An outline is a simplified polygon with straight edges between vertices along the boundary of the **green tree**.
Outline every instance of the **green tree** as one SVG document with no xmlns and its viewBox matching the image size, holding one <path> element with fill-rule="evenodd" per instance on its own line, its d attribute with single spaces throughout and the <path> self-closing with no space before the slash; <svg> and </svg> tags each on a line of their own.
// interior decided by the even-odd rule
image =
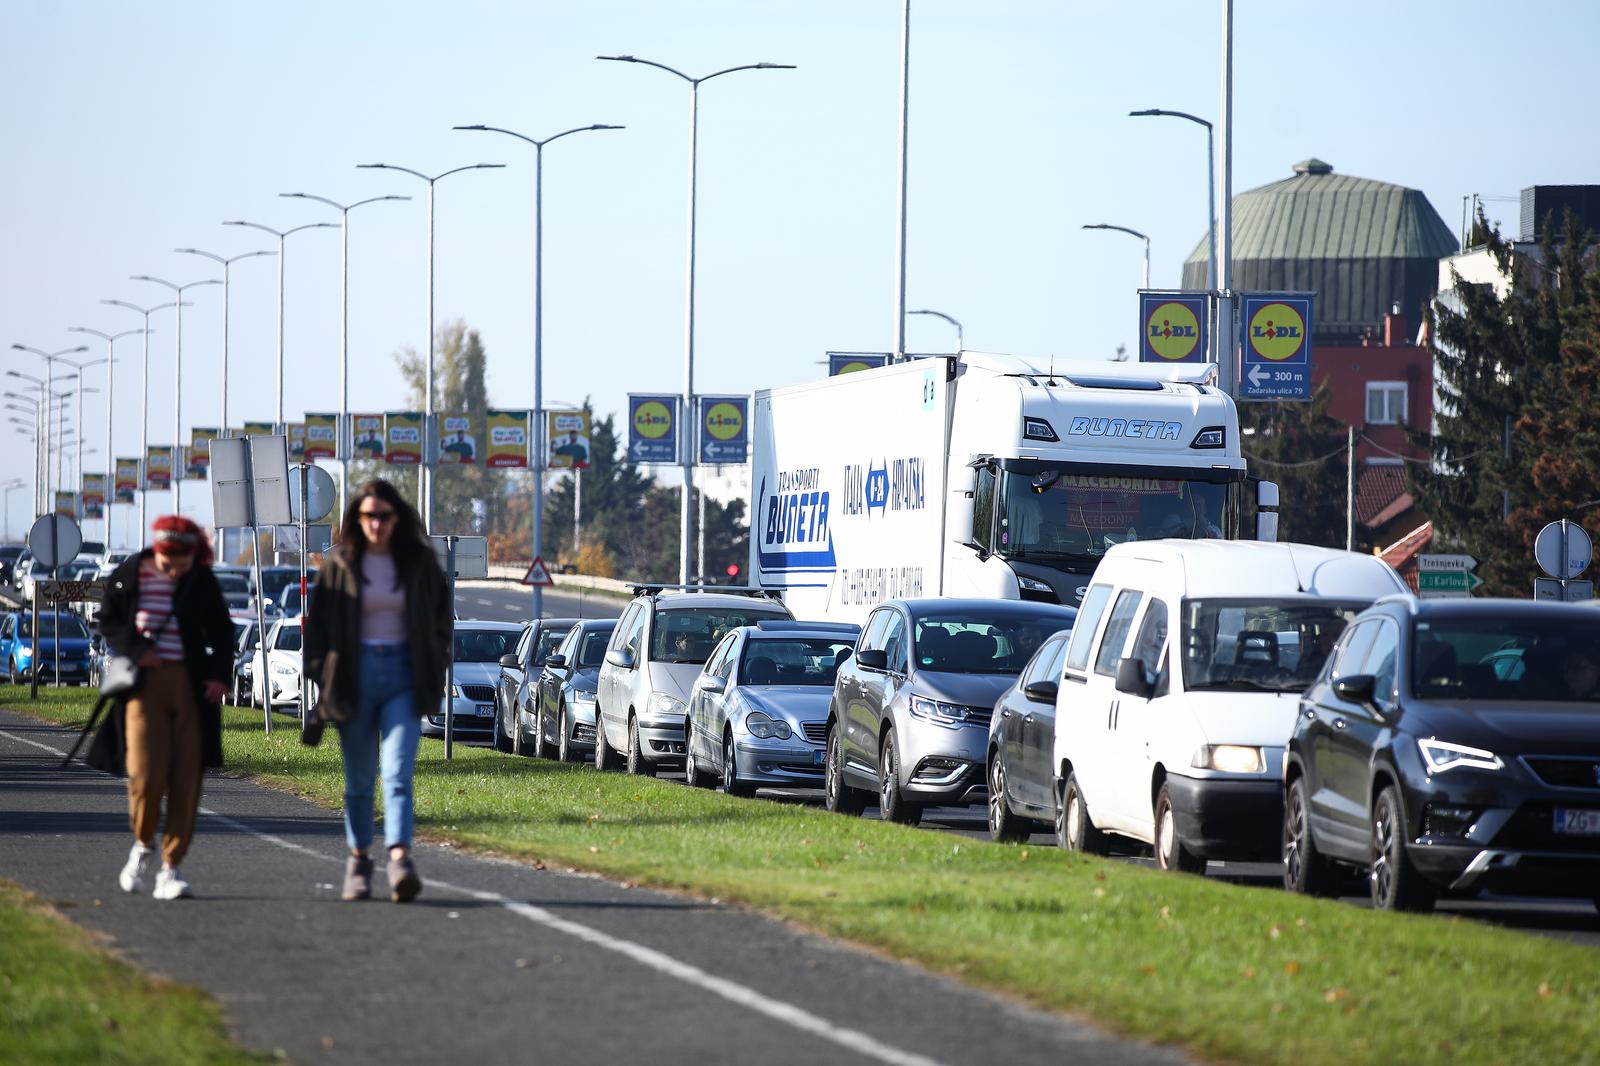
<svg viewBox="0 0 1600 1066">
<path fill-rule="evenodd" d="M 1279 540 L 1341 548 L 1346 544 L 1347 502 L 1347 429 L 1328 413 L 1330 394 L 1326 380 L 1314 390 L 1311 402 L 1257 402 L 1240 404 L 1240 419 L 1247 457 L 1262 478 L 1279 484 L 1281 499 Z"/>
<path fill-rule="evenodd" d="M 441 533 L 488 534 L 496 530 L 504 505 L 506 480 L 502 472 L 485 469 L 487 392 L 486 387 L 486 354 L 479 334 L 459 319 L 439 325 L 435 333 L 435 411 L 441 416 L 464 412 L 472 418 L 477 434 L 477 451 L 475 464 L 446 464 L 435 467 L 434 488 L 434 529 Z M 399 370 L 410 389 L 409 402 L 413 410 L 424 410 L 426 393 L 426 358 L 408 347 L 395 355 Z"/>
</svg>

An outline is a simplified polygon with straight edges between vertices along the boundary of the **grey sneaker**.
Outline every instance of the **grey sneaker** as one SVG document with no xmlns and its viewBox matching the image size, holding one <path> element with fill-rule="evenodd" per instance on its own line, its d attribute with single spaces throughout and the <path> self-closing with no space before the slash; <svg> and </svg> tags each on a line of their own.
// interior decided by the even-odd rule
<svg viewBox="0 0 1600 1066">
<path fill-rule="evenodd" d="M 403 903 L 412 901 L 421 892 L 422 882 L 408 853 L 400 858 L 390 858 L 388 865 L 388 876 L 391 887 L 391 898 L 394 902 Z"/>
<path fill-rule="evenodd" d="M 371 899 L 371 879 L 373 864 L 371 856 L 356 856 L 352 855 L 347 860 L 342 892 L 342 899 L 346 901 L 355 901 Z"/>
</svg>

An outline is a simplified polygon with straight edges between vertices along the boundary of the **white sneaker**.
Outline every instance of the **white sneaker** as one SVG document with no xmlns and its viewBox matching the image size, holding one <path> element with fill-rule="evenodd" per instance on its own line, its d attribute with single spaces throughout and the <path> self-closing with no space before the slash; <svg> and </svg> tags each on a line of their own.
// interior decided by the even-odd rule
<svg viewBox="0 0 1600 1066">
<path fill-rule="evenodd" d="M 138 893 L 143 887 L 143 876 L 147 868 L 152 850 L 136 843 L 131 849 L 127 860 L 118 877 L 119 886 L 125 893 Z"/>
<path fill-rule="evenodd" d="M 158 872 L 152 897 L 159 900 L 174 900 L 184 898 L 192 898 L 193 894 L 189 885 L 182 877 L 177 867 L 164 867 Z"/>
</svg>

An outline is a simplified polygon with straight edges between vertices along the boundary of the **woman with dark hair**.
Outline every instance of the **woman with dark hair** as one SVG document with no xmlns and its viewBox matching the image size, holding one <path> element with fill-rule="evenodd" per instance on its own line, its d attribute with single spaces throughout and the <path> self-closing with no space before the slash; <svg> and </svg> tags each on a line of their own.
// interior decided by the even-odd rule
<svg viewBox="0 0 1600 1066">
<path fill-rule="evenodd" d="M 391 897 L 396 903 L 413 900 L 422 887 L 410 854 L 413 819 L 412 782 L 422 716 L 436 712 L 442 697 L 451 648 L 453 617 L 445 580 L 417 513 L 386 480 L 376 479 L 364 483 L 352 496 L 342 518 L 337 545 L 322 561 L 304 618 L 304 652 L 307 675 L 319 681 L 318 719 L 338 725 L 345 778 L 345 827 L 350 851 L 342 893 L 344 900 L 366 900 L 371 894 L 374 789 L 380 766 L 384 792 L 384 819 Z"/>
<path fill-rule="evenodd" d="M 224 597 L 211 568 L 212 550 L 204 531 L 188 518 L 169 514 L 152 523 L 152 546 L 128 558 L 111 574 L 99 618 L 100 631 L 109 651 L 138 661 L 141 682 L 123 704 L 130 819 L 136 839 L 119 877 L 120 887 L 129 894 L 141 890 L 161 815 L 163 795 L 167 800 L 161 866 L 151 895 L 160 900 L 192 897 L 192 890 L 178 870 L 192 840 L 204 769 L 222 766 L 220 705 L 230 676 L 233 629 Z"/>
</svg>

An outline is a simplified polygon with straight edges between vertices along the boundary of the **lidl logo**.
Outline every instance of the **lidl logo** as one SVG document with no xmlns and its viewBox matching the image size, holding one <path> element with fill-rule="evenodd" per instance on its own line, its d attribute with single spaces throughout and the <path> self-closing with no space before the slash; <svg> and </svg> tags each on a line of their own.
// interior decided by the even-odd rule
<svg viewBox="0 0 1600 1066">
<path fill-rule="evenodd" d="M 704 416 L 706 430 L 713 439 L 720 441 L 730 441 L 740 436 L 744 427 L 744 416 L 736 405 L 725 402 L 711 404 Z"/>
<path fill-rule="evenodd" d="M 1162 359 L 1176 361 L 1185 359 L 1193 352 L 1200 339 L 1201 327 L 1193 309 L 1185 303 L 1169 301 L 1157 305 L 1148 317 L 1145 326 L 1147 342 L 1151 350 Z"/>
<path fill-rule="evenodd" d="M 1249 344 L 1259 357 L 1276 363 L 1299 356 L 1306 343 L 1306 325 L 1300 313 L 1286 303 L 1274 302 L 1262 305 L 1250 319 L 1247 336 Z"/>
<path fill-rule="evenodd" d="M 672 429 L 672 413 L 666 405 L 659 401 L 652 400 L 642 403 L 636 408 L 633 418 L 633 430 L 641 439 L 655 440 L 664 437 Z"/>
</svg>

